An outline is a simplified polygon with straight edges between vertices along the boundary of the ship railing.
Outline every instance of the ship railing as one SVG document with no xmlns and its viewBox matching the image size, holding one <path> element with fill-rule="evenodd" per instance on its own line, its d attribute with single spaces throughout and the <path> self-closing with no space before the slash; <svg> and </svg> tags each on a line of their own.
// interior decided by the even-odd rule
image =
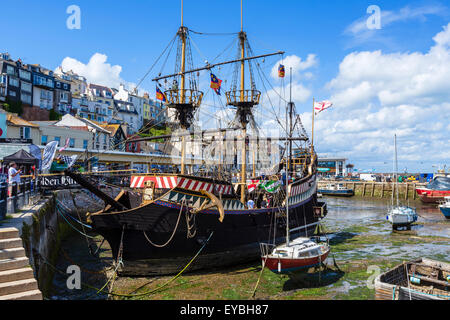
<svg viewBox="0 0 450 320">
<path fill-rule="evenodd" d="M 189 104 L 195 107 L 199 107 L 202 101 L 203 96 L 203 92 L 197 90 L 189 89 L 171 89 L 164 92 L 167 100 L 167 105 L 172 105 Z"/>
<path fill-rule="evenodd" d="M 232 90 L 234 91 L 229 91 L 225 93 L 227 101 L 227 104 L 230 105 L 237 106 L 243 102 L 246 103 L 250 103 L 254 105 L 255 105 L 259 104 L 261 95 L 261 92 L 257 90 Z"/>
<path fill-rule="evenodd" d="M 260 249 L 262 258 L 263 257 L 270 255 L 272 253 L 276 246 L 274 244 L 264 243 L 260 243 Z"/>
</svg>

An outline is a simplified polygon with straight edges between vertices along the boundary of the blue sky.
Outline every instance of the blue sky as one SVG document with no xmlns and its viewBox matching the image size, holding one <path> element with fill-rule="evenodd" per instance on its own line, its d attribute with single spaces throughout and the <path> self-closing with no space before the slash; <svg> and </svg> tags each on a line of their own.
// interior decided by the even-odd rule
<svg viewBox="0 0 450 320">
<path fill-rule="evenodd" d="M 407 166 L 409 170 L 433 171 L 432 165 L 449 163 L 450 154 L 443 151 L 441 146 L 449 144 L 450 126 L 435 110 L 448 110 L 446 89 L 435 86 L 424 91 L 420 96 L 403 93 L 402 88 L 414 87 L 417 82 L 408 83 L 408 79 L 424 77 L 424 63 L 437 60 L 427 55 L 436 44 L 435 38 L 449 22 L 450 13 L 448 3 L 441 1 L 337 1 L 291 1 L 246 0 L 244 4 L 244 28 L 256 54 L 280 50 L 286 51 L 285 57 L 293 56 L 294 80 L 296 92 L 294 99 L 308 131 L 312 98 L 332 100 L 336 105 L 318 116 L 316 148 L 320 154 L 348 157 L 360 169 L 392 170 L 392 134 L 398 131 L 400 168 Z M 77 67 L 81 64 L 86 65 L 95 54 L 105 55 L 99 61 L 105 80 L 137 83 L 175 34 L 180 24 L 180 0 L 154 1 L 83 1 L 46 1 L 16 0 L 2 3 L 3 14 L 0 23 L 3 31 L 0 43 L 0 51 L 7 51 L 16 59 L 20 57 L 27 63 L 38 63 L 53 70 L 69 56 L 73 60 L 64 62 Z M 193 31 L 219 33 L 237 32 L 240 28 L 240 1 L 186 1 L 184 5 L 184 22 Z M 192 36 L 200 51 L 193 49 L 195 64 L 201 64 L 204 58 L 213 59 L 232 40 L 232 36 Z M 380 61 L 390 69 L 400 68 L 401 64 L 418 68 L 406 79 L 398 79 L 385 73 L 366 69 L 364 52 L 371 53 L 369 60 L 376 65 Z M 365 12 L 370 5 L 378 5 L 382 13 L 382 29 L 370 31 L 359 27 L 370 16 Z M 70 30 L 66 28 L 67 7 L 74 4 L 81 8 L 81 30 Z M 443 122 L 440 129 L 433 135 L 432 142 L 424 143 L 427 139 L 426 130 L 436 122 Z M 371 119 L 378 119 L 377 128 L 363 128 L 349 130 L 348 126 L 355 128 Z M 386 121 L 386 113 L 403 120 L 405 108 L 410 113 L 400 125 Z M 269 73 L 278 58 L 267 58 L 264 69 Z M 154 86 L 148 78 L 141 86 L 152 94 Z M 423 159 L 417 156 L 424 148 L 434 156 Z M 90 72 L 90 76 L 101 82 L 103 76 Z M 447 68 L 446 59 L 442 59 L 437 67 Z M 353 78 L 352 70 L 367 70 Z M 260 114 L 257 118 L 263 126 L 267 120 Z M 271 78 L 274 88 L 280 85 L 277 78 Z M 425 117 L 420 113 L 425 108 L 430 108 Z M 393 96 L 405 97 L 402 101 L 394 100 Z M 361 96 L 365 91 L 378 93 Z M 114 73 L 111 66 L 121 66 Z M 422 142 L 417 147 L 418 136 Z"/>
</svg>

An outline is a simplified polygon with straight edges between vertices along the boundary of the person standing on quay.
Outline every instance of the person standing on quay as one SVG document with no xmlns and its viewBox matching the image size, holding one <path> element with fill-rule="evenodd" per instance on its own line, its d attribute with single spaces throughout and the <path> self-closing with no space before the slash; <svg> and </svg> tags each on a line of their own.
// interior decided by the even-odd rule
<svg viewBox="0 0 450 320">
<path fill-rule="evenodd" d="M 19 193 L 20 176 L 21 170 L 17 170 L 17 165 L 15 162 L 11 162 L 10 167 L 8 171 L 8 175 L 9 193 L 10 197 L 12 194 L 12 188 L 14 183 L 16 183 L 17 187 L 17 193 Z"/>
</svg>

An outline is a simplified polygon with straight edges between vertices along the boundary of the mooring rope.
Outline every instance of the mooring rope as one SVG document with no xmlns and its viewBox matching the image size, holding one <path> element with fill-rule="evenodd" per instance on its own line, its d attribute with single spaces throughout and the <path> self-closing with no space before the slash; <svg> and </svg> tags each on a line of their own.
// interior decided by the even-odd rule
<svg viewBox="0 0 450 320">
<path fill-rule="evenodd" d="M 178 228 L 179 222 L 181 217 L 182 211 L 183 208 L 185 203 L 185 199 L 183 199 L 176 225 L 175 226 L 171 236 L 170 237 L 167 242 L 162 245 L 159 245 L 152 242 L 148 237 L 145 231 L 143 231 L 144 236 L 149 243 L 154 246 L 160 248 L 162 248 L 166 246 L 170 243 L 174 236 Z"/>
<path fill-rule="evenodd" d="M 89 238 L 93 239 L 96 237 L 90 236 L 88 235 L 79 230 L 70 223 L 59 208 L 57 207 L 55 207 L 56 210 L 63 218 L 69 225 L 70 226 L 76 231 L 82 235 Z"/>
<path fill-rule="evenodd" d="M 265 266 L 265 262 L 266 264 L 267 257 L 263 260 L 262 264 L 262 268 L 260 273 L 258 279 L 251 296 L 250 295 L 250 299 L 254 298 L 254 297 L 256 293 L 256 291 L 259 285 L 261 277 L 263 273 Z"/>
<path fill-rule="evenodd" d="M 163 288 L 178 278 L 192 263 L 198 256 L 206 246 L 209 242 L 211 238 L 214 233 L 214 230 L 207 239 L 203 245 L 196 254 L 182 270 L 176 275 L 168 281 L 162 285 L 156 288 L 143 293 L 135 294 L 122 294 L 111 292 L 106 292 L 104 289 L 100 290 L 97 288 L 81 281 L 81 285 L 96 291 L 101 292 L 115 296 L 122 297 L 128 297 L 130 298 L 135 297 L 139 297 L 155 293 L 159 290 Z M 55 271 L 67 277 L 71 276 L 60 270 L 54 266 L 46 259 L 38 253 L 42 260 Z"/>
</svg>

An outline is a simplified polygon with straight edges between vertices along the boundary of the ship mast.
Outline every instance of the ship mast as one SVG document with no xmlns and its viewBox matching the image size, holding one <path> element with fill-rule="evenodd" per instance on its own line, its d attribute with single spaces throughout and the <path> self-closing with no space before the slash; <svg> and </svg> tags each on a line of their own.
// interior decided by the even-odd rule
<svg viewBox="0 0 450 320">
<path fill-rule="evenodd" d="M 179 31 L 179 35 L 181 39 L 182 43 L 181 58 L 181 84 L 180 101 L 183 105 L 185 102 L 185 73 L 184 75 L 185 70 L 185 66 L 186 38 L 186 31 L 183 25 L 183 0 L 181 0 L 181 26 Z M 186 141 L 185 136 L 182 137 L 181 156 L 181 174 L 184 175 L 185 173 L 185 168 L 186 146 Z M 187 129 L 186 127 L 182 129 Z"/>
<path fill-rule="evenodd" d="M 237 61 L 240 61 L 240 87 L 238 90 L 234 84 L 230 91 L 226 92 L 227 104 L 236 107 L 236 119 L 240 124 L 242 128 L 242 138 L 243 144 L 241 158 L 241 175 L 240 179 L 241 195 L 241 202 L 245 204 L 246 196 L 246 188 L 247 154 L 248 150 L 247 143 L 247 125 L 252 117 L 252 107 L 259 104 L 261 93 L 254 88 L 253 77 L 250 73 L 250 81 L 252 84 L 251 90 L 245 90 L 245 61 L 249 61 L 249 69 L 251 73 L 250 58 L 245 58 L 247 40 L 247 36 L 243 29 L 243 4 L 241 0 L 241 30 L 239 33 L 239 39 L 240 59 Z"/>
<path fill-rule="evenodd" d="M 242 153 L 241 176 L 241 202 L 245 204 L 245 196 L 246 174 L 246 166 L 247 152 L 246 135 L 247 137 L 246 123 L 241 121 L 241 124 L 243 128 L 243 145 Z M 245 41 L 246 35 L 243 29 L 243 0 L 241 0 L 241 30 L 239 34 L 240 43 L 241 47 L 241 59 L 245 58 Z M 245 76 L 245 63 L 242 59 L 241 64 L 241 71 L 240 102 L 243 103 L 244 101 L 244 96 L 245 82 L 244 84 Z"/>
</svg>

